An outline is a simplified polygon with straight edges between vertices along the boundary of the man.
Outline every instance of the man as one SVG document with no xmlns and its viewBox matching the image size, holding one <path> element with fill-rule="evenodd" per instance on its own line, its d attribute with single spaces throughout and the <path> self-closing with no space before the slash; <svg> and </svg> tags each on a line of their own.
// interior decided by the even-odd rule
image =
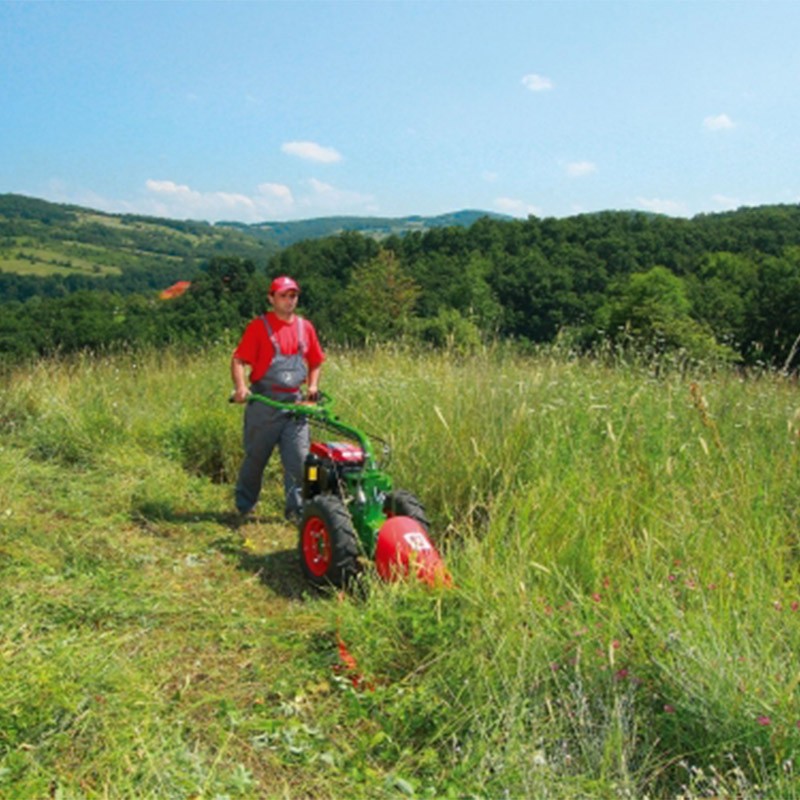
<svg viewBox="0 0 800 800">
<path fill-rule="evenodd" d="M 306 400 L 314 401 L 318 398 L 321 367 L 325 357 L 313 325 L 295 313 L 300 291 L 298 284 L 291 277 L 281 276 L 272 281 L 268 296 L 271 310 L 248 324 L 231 360 L 231 374 L 234 385 L 233 401 L 246 404 L 250 393 L 257 393 L 285 403 L 302 401 L 301 386 L 307 382 Z M 235 494 L 236 507 L 240 514 L 248 515 L 256 504 L 261 490 L 264 470 L 276 444 L 279 449 L 284 475 L 285 514 L 287 519 L 294 521 L 300 516 L 302 505 L 302 484 L 304 460 L 309 448 L 308 420 L 254 400 L 247 404 L 244 417 L 244 444 L 245 456 L 239 473 Z M 249 388 L 244 374 L 249 366 Z"/>
</svg>

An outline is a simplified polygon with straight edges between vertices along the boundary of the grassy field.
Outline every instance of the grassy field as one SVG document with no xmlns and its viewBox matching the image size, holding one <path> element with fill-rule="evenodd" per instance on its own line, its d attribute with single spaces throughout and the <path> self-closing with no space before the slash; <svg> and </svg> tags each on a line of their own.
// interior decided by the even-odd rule
<svg viewBox="0 0 800 800">
<path fill-rule="evenodd" d="M 109 266 L 103 262 L 103 252 L 97 247 L 97 261 L 91 257 L 91 248 L 84 246 L 76 248 L 68 243 L 63 243 L 49 248 L 25 246 L 16 246 L 12 244 L 0 249 L 0 269 L 6 272 L 29 275 L 43 276 L 59 274 L 63 276 L 74 274 L 97 276 L 120 273 L 119 268 Z"/>
<path fill-rule="evenodd" d="M 380 584 L 367 574 L 364 592 L 348 597 L 308 593 L 301 579 L 294 532 L 282 521 L 277 466 L 271 465 L 257 519 L 238 527 L 232 514 L 232 481 L 240 459 L 240 408 L 228 405 L 227 348 L 199 356 L 164 353 L 40 363 L 5 376 L 0 405 L 0 797 L 5 798 L 521 798 L 799 798 L 800 708 L 799 464 L 800 397 L 796 383 L 771 374 L 744 379 L 732 372 L 689 375 L 572 360 L 558 355 L 519 356 L 496 350 L 465 357 L 392 351 L 332 353 L 323 378 L 341 417 L 385 437 L 393 444 L 392 476 L 423 499 L 456 585 L 451 590 Z M 341 639 L 356 659 L 359 672 L 348 671 L 337 648 Z"/>
</svg>

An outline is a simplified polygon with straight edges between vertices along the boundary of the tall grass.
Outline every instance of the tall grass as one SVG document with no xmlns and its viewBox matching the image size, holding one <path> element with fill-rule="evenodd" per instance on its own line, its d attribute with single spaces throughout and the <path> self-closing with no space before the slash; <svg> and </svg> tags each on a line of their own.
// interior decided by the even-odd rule
<svg viewBox="0 0 800 800">
<path fill-rule="evenodd" d="M 13 374 L 0 396 L 0 576 L 0 797 L 399 797 L 796 797 L 800 718 L 795 654 L 800 646 L 800 589 L 798 579 L 800 403 L 796 385 L 776 375 L 748 378 L 726 371 L 693 374 L 577 360 L 552 352 L 524 357 L 498 346 L 473 355 L 410 353 L 401 347 L 330 354 L 323 387 L 336 398 L 336 414 L 390 441 L 394 483 L 420 495 L 456 583 L 450 591 L 380 584 L 368 575 L 366 593 L 343 598 L 307 594 L 299 579 L 293 533 L 281 521 L 276 464 L 270 467 L 259 519 L 243 528 L 231 526 L 231 487 L 241 454 L 240 409 L 228 405 L 227 352 L 222 346 L 201 356 L 172 352 L 46 362 Z M 343 672 L 336 645 L 339 636 L 357 660 L 359 676 Z"/>
<path fill-rule="evenodd" d="M 445 532 L 459 589 L 427 603 L 393 591 L 350 609 L 348 635 L 377 675 L 392 675 L 392 689 L 407 676 L 442 718 L 434 738 L 460 751 L 471 748 L 469 785 L 492 796 L 597 796 L 759 795 L 765 781 L 783 796 L 795 796 L 794 759 L 800 739 L 800 712 L 794 656 L 798 647 L 797 498 L 798 398 L 795 386 L 772 376 L 748 381 L 730 372 L 691 377 L 554 359 L 519 359 L 491 353 L 465 364 L 427 358 L 403 366 L 401 386 L 426 386 L 425 392 L 401 390 L 385 418 L 399 439 L 403 423 L 413 431 L 400 459 L 432 508 L 439 530 Z M 410 616 L 409 628 L 400 631 L 378 623 Z M 371 362 L 381 376 L 391 372 L 385 360 Z M 381 416 L 380 401 L 366 415 Z"/>
</svg>

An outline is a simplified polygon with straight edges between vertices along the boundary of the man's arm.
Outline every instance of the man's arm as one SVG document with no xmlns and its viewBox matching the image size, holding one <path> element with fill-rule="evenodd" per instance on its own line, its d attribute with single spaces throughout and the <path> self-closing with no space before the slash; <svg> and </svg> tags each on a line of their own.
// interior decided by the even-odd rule
<svg viewBox="0 0 800 800">
<path fill-rule="evenodd" d="M 319 381 L 321 370 L 321 364 L 309 369 L 307 384 L 307 399 L 315 402 L 318 398 L 319 390 Z"/>
<path fill-rule="evenodd" d="M 233 400 L 237 403 L 245 403 L 251 392 L 250 391 L 245 377 L 246 363 L 234 355 L 231 360 L 231 375 L 234 386 L 234 391 Z"/>
</svg>

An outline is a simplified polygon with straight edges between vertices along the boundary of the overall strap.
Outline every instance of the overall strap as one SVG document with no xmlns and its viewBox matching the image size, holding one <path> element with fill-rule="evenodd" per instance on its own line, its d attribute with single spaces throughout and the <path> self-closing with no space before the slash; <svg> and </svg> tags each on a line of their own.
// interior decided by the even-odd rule
<svg viewBox="0 0 800 800">
<path fill-rule="evenodd" d="M 298 354 L 305 357 L 307 349 L 307 345 L 305 335 L 305 328 L 302 317 L 295 316 L 297 331 Z M 266 313 L 260 316 L 263 322 L 268 336 L 273 346 L 275 354 L 283 355 L 276 336 L 267 318 Z"/>
<path fill-rule="evenodd" d="M 305 327 L 303 324 L 303 319 L 296 315 L 297 329 L 298 353 L 305 358 L 307 347 L 305 336 Z"/>
<path fill-rule="evenodd" d="M 268 336 L 270 340 L 274 350 L 274 354 L 282 354 L 277 338 L 274 333 L 268 321 L 266 313 L 260 317 L 263 322 Z"/>
</svg>

